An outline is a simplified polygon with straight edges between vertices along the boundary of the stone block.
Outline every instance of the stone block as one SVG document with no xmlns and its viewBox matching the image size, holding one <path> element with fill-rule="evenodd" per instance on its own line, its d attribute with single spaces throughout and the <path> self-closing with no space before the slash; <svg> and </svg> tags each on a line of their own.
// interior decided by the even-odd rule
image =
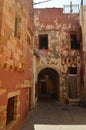
<svg viewBox="0 0 86 130">
<path fill-rule="evenodd" d="M 16 53 L 14 53 L 14 59 L 18 61 L 19 61 L 19 57 L 20 58 L 18 54 Z"/>
<path fill-rule="evenodd" d="M 16 49 L 16 53 L 20 55 L 21 57 L 22 55 L 22 50 L 18 48 Z"/>
<path fill-rule="evenodd" d="M 6 89 L 0 89 L 0 95 L 4 94 L 5 92 L 6 94 Z"/>
<path fill-rule="evenodd" d="M 24 83 L 29 84 L 31 82 L 29 80 L 25 80 Z"/>
</svg>

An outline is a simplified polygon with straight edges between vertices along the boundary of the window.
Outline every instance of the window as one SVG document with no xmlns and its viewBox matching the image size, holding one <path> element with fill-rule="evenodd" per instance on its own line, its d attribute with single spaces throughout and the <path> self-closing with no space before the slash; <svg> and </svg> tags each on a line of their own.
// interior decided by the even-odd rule
<svg viewBox="0 0 86 130">
<path fill-rule="evenodd" d="M 46 34 L 44 35 L 39 35 L 39 49 L 48 49 L 48 35 Z"/>
<path fill-rule="evenodd" d="M 27 33 L 27 42 L 30 46 L 30 37 Z"/>
<path fill-rule="evenodd" d="M 9 97 L 8 100 L 7 106 L 7 110 L 6 114 L 7 112 L 6 124 L 8 127 L 11 122 L 13 123 L 13 121 L 17 119 L 18 113 L 18 96 L 12 96 L 14 97 Z"/>
<path fill-rule="evenodd" d="M 28 25 L 27 30 L 27 42 L 32 48 L 33 44 L 31 44 L 32 40 L 32 38 L 33 34 L 31 29 Z"/>
<path fill-rule="evenodd" d="M 80 43 L 78 43 L 76 36 L 76 34 L 72 34 L 70 35 L 71 41 L 71 49 L 80 49 Z"/>
<path fill-rule="evenodd" d="M 68 70 L 69 74 L 77 74 L 77 67 L 69 67 Z"/>
<path fill-rule="evenodd" d="M 8 99 L 7 110 L 7 123 L 6 121 L 7 125 L 12 121 L 14 120 L 14 97 L 12 97 Z"/>
<path fill-rule="evenodd" d="M 20 30 L 21 20 L 17 15 L 15 18 L 15 25 L 14 36 L 18 38 L 19 40 L 20 38 Z"/>
</svg>

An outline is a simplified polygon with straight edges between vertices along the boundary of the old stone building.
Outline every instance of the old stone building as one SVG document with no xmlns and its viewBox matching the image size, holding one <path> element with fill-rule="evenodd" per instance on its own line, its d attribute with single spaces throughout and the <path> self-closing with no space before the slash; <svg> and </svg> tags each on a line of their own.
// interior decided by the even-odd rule
<svg viewBox="0 0 86 130">
<path fill-rule="evenodd" d="M 32 105 L 32 101 L 33 77 L 33 67 L 32 69 L 33 63 L 33 52 L 32 54 L 33 47 L 32 40 L 33 36 L 32 31 L 32 17 L 31 19 L 32 11 L 32 0 L 21 1 L 17 0 L 0 0 L 0 130 L 17 130 L 18 128 L 25 118 L 29 110 L 31 109 Z"/>
<path fill-rule="evenodd" d="M 80 55 L 81 51 L 81 32 L 79 20 L 79 13 L 72 13 L 66 14 L 64 13 L 62 8 L 53 8 L 37 9 L 37 7 L 34 11 L 34 23 L 35 27 L 34 42 L 34 46 L 35 68 L 36 68 L 34 72 L 35 74 L 35 84 L 36 98 L 46 97 L 50 97 L 57 98 L 59 101 L 68 103 L 78 102 L 80 101 L 81 89 L 81 59 Z"/>
<path fill-rule="evenodd" d="M 72 10 L 69 14 L 64 12 L 63 8 L 54 8 L 36 9 L 35 8 L 33 12 L 32 0 L 0 0 L 0 59 L 0 130 L 17 130 L 20 126 L 24 120 L 27 115 L 28 111 L 34 106 L 36 101 L 41 98 L 54 98 L 63 103 L 76 103 L 82 100 L 86 103 L 86 88 L 85 84 L 86 80 L 86 54 L 85 39 L 86 41 L 85 34 L 85 26 L 86 21 L 85 16 L 86 15 L 85 6 L 81 7 L 80 13 L 72 13 Z"/>
</svg>

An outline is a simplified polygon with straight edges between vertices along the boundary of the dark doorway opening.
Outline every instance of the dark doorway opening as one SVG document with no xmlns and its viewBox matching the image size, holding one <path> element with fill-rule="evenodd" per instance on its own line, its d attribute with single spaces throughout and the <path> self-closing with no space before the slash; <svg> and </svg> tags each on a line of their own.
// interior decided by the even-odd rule
<svg viewBox="0 0 86 130">
<path fill-rule="evenodd" d="M 46 82 L 42 82 L 41 85 L 41 94 L 46 94 Z"/>
<path fill-rule="evenodd" d="M 46 68 L 44 69 L 39 73 L 38 78 L 38 96 L 39 100 L 41 98 L 48 98 L 59 99 L 59 76 L 57 72 L 53 69 L 49 68 Z"/>
</svg>

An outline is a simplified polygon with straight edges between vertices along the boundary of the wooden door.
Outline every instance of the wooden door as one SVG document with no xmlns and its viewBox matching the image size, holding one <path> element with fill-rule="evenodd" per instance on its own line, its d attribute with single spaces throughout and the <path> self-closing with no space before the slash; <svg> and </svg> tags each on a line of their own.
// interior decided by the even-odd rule
<svg viewBox="0 0 86 130">
<path fill-rule="evenodd" d="M 69 94 L 69 98 L 77 98 L 77 76 L 69 76 L 68 81 L 68 86 Z"/>
</svg>

